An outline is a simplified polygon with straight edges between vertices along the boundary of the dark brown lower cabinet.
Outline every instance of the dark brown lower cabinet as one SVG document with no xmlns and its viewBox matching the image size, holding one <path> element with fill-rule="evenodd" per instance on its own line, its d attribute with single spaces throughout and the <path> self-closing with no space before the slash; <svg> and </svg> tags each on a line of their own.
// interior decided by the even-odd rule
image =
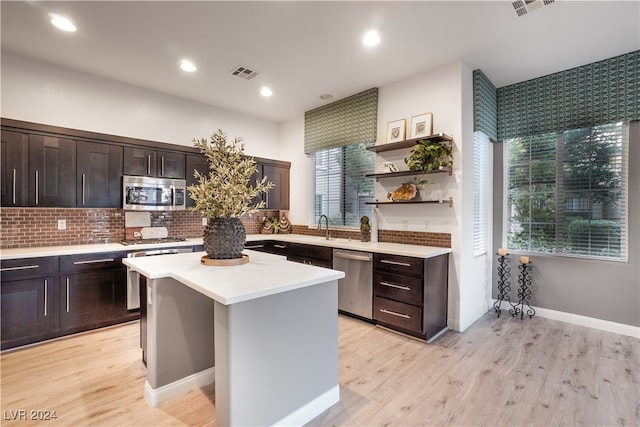
<svg viewBox="0 0 640 427">
<path fill-rule="evenodd" d="M 5 260 L 1 264 L 0 270 L 2 283 L 0 287 L 1 339 L 1 349 L 8 349 L 78 332 L 135 319 L 139 317 L 139 311 L 128 312 L 126 308 L 126 270 L 121 261 L 124 252 L 105 253 Z"/>
<path fill-rule="evenodd" d="M 126 269 L 112 269 L 110 270 L 98 270 L 60 276 L 59 297 L 60 329 L 65 330 L 82 330 L 114 322 L 124 317 L 126 310 L 126 290 L 121 284 L 126 282 Z"/>
<path fill-rule="evenodd" d="M 448 254 L 424 259 L 420 258 L 383 254 L 374 254 L 374 298 L 373 317 L 379 324 L 404 333 L 424 339 L 428 342 L 434 339 L 447 329 L 448 279 Z"/>
<path fill-rule="evenodd" d="M 57 308 L 55 302 L 57 298 L 55 294 L 56 286 L 56 276 L 50 276 L 38 278 L 3 282 L 1 288 L 1 300 L 2 350 L 20 345 L 28 344 L 48 337 L 57 328 Z"/>
</svg>

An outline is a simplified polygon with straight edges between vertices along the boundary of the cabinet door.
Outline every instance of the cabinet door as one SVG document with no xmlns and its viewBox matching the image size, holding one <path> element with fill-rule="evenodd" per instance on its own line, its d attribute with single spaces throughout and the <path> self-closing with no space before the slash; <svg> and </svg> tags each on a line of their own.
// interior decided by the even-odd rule
<svg viewBox="0 0 640 427">
<path fill-rule="evenodd" d="M 2 130 L 1 135 L 1 163 L 0 167 L 1 181 L 1 206 L 8 207 L 14 206 L 19 207 L 28 205 L 28 153 L 29 147 L 28 138 L 28 134 Z"/>
<path fill-rule="evenodd" d="M 75 181 L 76 177 L 76 144 L 75 140 L 31 134 L 29 138 L 29 189 L 29 206 L 58 207 L 75 207 L 76 201 Z"/>
<path fill-rule="evenodd" d="M 266 209 L 289 210 L 289 193 L 290 189 L 289 174 L 289 169 L 284 167 L 268 165 L 262 165 L 262 174 L 267 177 L 267 181 L 273 182 L 274 186 L 266 195 Z"/>
<path fill-rule="evenodd" d="M 256 181 L 260 182 L 263 177 L 263 165 L 258 163 L 256 166 L 256 170 L 249 180 L 249 184 L 251 187 L 255 187 Z M 266 201 L 266 196 L 263 192 L 257 196 L 251 201 L 251 205 L 255 205 L 263 201 Z M 266 206 L 263 207 L 266 208 Z"/>
<path fill-rule="evenodd" d="M 160 177 L 178 179 L 185 179 L 185 154 L 170 152 L 158 151 L 158 176 Z"/>
<path fill-rule="evenodd" d="M 196 183 L 196 180 L 194 176 L 195 169 L 203 175 L 207 175 L 208 173 L 209 167 L 207 159 L 204 155 L 186 155 L 186 169 L 185 173 L 186 185 L 189 186 Z M 187 197 L 186 203 L 186 207 L 191 207 L 195 206 L 195 202 L 190 198 L 192 197 Z"/>
<path fill-rule="evenodd" d="M 124 313 L 125 298 L 121 289 L 121 284 L 125 273 L 125 269 L 116 269 L 112 270 L 100 270 L 60 276 L 60 329 L 85 329 L 89 327 L 106 323 L 122 317 Z"/>
<path fill-rule="evenodd" d="M 156 176 L 156 151 L 151 149 L 138 148 L 134 147 L 124 147 L 124 175 L 149 176 Z"/>
<path fill-rule="evenodd" d="M 123 151 L 122 147 L 108 144 L 84 142 L 80 141 L 77 145 L 77 207 L 106 207 L 117 208 L 122 206 L 122 184 L 121 179 L 123 168 Z"/>
<path fill-rule="evenodd" d="M 3 281 L 0 291 L 1 321 L 2 349 L 37 341 L 39 336 L 52 333 L 56 327 L 57 312 L 55 310 L 55 276 L 12 281 Z"/>
</svg>

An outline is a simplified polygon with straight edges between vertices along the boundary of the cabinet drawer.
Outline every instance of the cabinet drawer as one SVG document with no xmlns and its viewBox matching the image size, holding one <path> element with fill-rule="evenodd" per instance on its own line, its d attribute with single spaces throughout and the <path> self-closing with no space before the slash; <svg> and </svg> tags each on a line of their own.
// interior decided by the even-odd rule
<svg viewBox="0 0 640 427">
<path fill-rule="evenodd" d="M 424 260 L 420 258 L 375 253 L 374 260 L 375 271 L 384 271 L 421 277 L 423 276 L 423 272 Z"/>
<path fill-rule="evenodd" d="M 312 258 L 317 260 L 321 260 L 332 264 L 333 255 L 333 251 L 332 247 L 319 246 L 295 243 L 289 243 L 288 247 L 289 249 L 289 253 L 292 257 L 301 258 Z"/>
<path fill-rule="evenodd" d="M 19 259 L 3 260 L 0 265 L 1 279 L 3 281 L 17 280 L 38 277 L 42 277 L 58 271 L 58 257 L 41 257 L 37 258 L 27 258 Z"/>
<path fill-rule="evenodd" d="M 422 332 L 422 308 L 411 305 L 375 296 L 374 299 L 374 319 L 381 323 L 391 325 L 409 331 L 415 332 L 421 334 Z"/>
<path fill-rule="evenodd" d="M 106 253 L 97 253 L 77 255 L 60 256 L 60 273 L 66 273 L 79 272 L 104 269 L 117 268 L 123 267 L 121 259 L 127 255 L 123 252 L 110 252 Z"/>
<path fill-rule="evenodd" d="M 277 241 L 273 241 L 272 244 L 272 253 L 287 256 L 289 252 L 288 243 L 286 242 Z"/>
<path fill-rule="evenodd" d="M 423 300 L 423 286 L 422 279 L 418 277 L 406 276 L 383 272 L 376 272 L 374 280 L 374 289 L 375 295 L 394 300 L 399 301 L 418 306 L 422 306 Z"/>
</svg>

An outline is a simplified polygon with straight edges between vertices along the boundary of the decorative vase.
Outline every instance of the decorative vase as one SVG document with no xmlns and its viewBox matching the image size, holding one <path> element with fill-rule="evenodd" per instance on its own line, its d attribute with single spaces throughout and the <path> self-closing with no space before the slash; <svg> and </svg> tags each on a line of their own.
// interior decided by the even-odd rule
<svg viewBox="0 0 640 427">
<path fill-rule="evenodd" d="M 371 232 L 369 231 L 361 231 L 361 241 L 364 242 L 369 242 L 371 237 Z"/>
<path fill-rule="evenodd" d="M 204 244 L 204 249 L 209 259 L 230 259 L 241 258 L 246 238 L 246 232 L 243 224 L 240 218 L 209 218 L 207 225 L 204 230 L 203 240 Z"/>
</svg>

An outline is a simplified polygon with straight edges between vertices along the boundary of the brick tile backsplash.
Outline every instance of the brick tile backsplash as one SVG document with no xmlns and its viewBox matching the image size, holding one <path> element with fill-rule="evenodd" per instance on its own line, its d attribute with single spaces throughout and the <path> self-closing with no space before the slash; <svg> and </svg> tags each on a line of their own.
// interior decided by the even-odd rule
<svg viewBox="0 0 640 427">
<path fill-rule="evenodd" d="M 120 209 L 47 208 L 2 208 L 0 215 L 0 248 L 4 249 L 13 248 L 119 242 L 125 238 L 124 210 Z M 203 227 L 200 214 L 193 211 L 181 211 L 151 212 L 151 226 L 163 226 L 167 228 L 169 236 L 181 236 L 187 238 L 197 238 L 202 236 Z M 386 242 L 445 247 L 451 247 L 451 235 L 447 233 L 415 232 L 392 230 L 379 230 L 379 242 Z M 269 218 L 278 215 L 278 211 L 260 211 L 259 213 L 243 217 L 242 221 L 248 234 L 259 234 L 263 216 Z M 305 225 L 292 225 L 293 234 L 323 235 L 324 231 L 310 228 Z M 360 240 L 360 231 L 332 230 L 332 236 L 340 238 L 350 238 Z M 66 230 L 57 230 L 57 219 L 66 219 Z"/>
</svg>

